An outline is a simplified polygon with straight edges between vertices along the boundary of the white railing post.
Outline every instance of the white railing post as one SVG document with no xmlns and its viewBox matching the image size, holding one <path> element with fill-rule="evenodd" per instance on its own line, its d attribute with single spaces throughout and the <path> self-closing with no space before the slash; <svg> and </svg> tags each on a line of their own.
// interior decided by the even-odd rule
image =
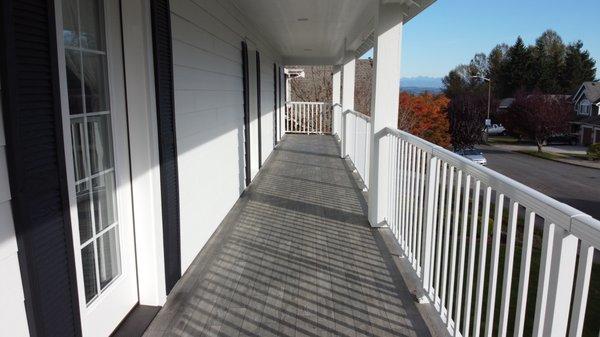
<svg viewBox="0 0 600 337">
<path fill-rule="evenodd" d="M 341 124 L 340 145 L 340 154 L 341 158 L 345 158 L 347 155 L 346 147 L 347 141 L 347 118 L 348 112 L 343 110 L 341 113 Z"/>
<path fill-rule="evenodd" d="M 585 318 L 586 308 L 588 297 L 589 285 L 591 276 L 591 272 L 595 248 L 582 240 L 580 248 L 577 277 L 573 305 L 573 309 L 571 319 L 569 335 L 571 337 L 581 337 Z"/>
<path fill-rule="evenodd" d="M 398 112 L 402 32 L 404 13 L 404 5 L 399 3 L 390 3 L 380 0 L 375 20 L 374 66 L 374 71 L 371 108 L 371 130 L 370 134 L 371 156 L 369 171 L 368 214 L 371 226 L 377 227 L 385 225 L 385 191 L 388 187 L 384 181 L 380 181 L 383 176 L 379 171 L 389 169 L 380 165 L 387 166 L 387 159 L 385 155 L 387 149 L 381 141 L 385 128 L 397 129 Z"/>
<path fill-rule="evenodd" d="M 543 336 L 556 337 L 566 335 L 568 324 L 575 269 L 577 254 L 578 240 L 575 236 L 560 228 L 555 228 L 554 240 L 552 252 L 549 286 L 545 311 L 546 311 Z"/>
<path fill-rule="evenodd" d="M 423 275 L 422 277 L 423 287 L 427 295 L 430 293 L 431 281 L 432 250 L 433 240 L 434 205 L 435 199 L 435 192 L 437 172 L 437 158 L 432 154 L 428 161 L 426 177 L 426 186 L 425 195 L 426 199 L 424 208 L 425 212 L 425 219 L 423 231 L 424 235 L 423 241 L 422 264 Z"/>
</svg>

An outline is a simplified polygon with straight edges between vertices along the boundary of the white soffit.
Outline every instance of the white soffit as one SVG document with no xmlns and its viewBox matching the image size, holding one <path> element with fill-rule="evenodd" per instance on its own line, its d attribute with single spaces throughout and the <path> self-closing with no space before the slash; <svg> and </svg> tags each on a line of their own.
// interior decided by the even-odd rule
<svg viewBox="0 0 600 337">
<path fill-rule="evenodd" d="M 344 50 L 345 40 L 348 39 L 348 49 L 355 51 L 369 47 L 373 40 L 369 38 L 374 29 L 374 19 L 379 1 L 375 0 L 230 0 L 240 11 L 285 59 L 287 64 L 332 64 L 338 62 Z M 415 16 L 436 0 L 389 0 L 388 3 L 401 3 L 406 6 L 405 23 Z"/>
</svg>

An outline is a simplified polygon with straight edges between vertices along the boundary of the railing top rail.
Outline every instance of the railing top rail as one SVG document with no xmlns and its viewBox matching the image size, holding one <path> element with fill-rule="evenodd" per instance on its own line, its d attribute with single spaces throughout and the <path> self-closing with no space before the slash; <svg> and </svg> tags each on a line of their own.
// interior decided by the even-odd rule
<svg viewBox="0 0 600 337">
<path fill-rule="evenodd" d="M 368 116 L 360 112 L 353 110 L 349 110 L 349 109 L 343 112 L 346 114 L 352 114 L 367 121 L 368 122 L 370 122 L 370 116 Z"/>
<path fill-rule="evenodd" d="M 331 103 L 329 102 L 312 102 L 306 101 L 308 102 L 300 101 L 287 101 L 286 104 L 303 104 L 320 105 L 331 105 Z"/>
<path fill-rule="evenodd" d="M 412 143 L 416 146 L 473 177 L 490 187 L 522 205 L 529 207 L 535 212 L 544 218 L 597 248 L 600 248 L 600 221 L 581 211 L 548 196 L 538 191 L 490 169 L 482 166 L 439 146 L 408 133 L 397 129 L 385 128 L 382 135 L 392 135 Z"/>
</svg>

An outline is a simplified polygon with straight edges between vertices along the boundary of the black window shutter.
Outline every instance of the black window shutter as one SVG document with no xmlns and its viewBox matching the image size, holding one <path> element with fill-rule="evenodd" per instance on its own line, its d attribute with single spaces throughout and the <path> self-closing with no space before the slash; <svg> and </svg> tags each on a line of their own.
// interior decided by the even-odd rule
<svg viewBox="0 0 600 337">
<path fill-rule="evenodd" d="M 0 5 L 0 57 L 3 97 L 2 97 L 8 168 L 12 197 L 11 201 L 19 251 L 19 259 L 25 297 L 25 305 L 31 336 L 80 336 L 81 332 L 71 226 L 70 222 L 62 123 L 54 4 L 52 0 L 1 0 Z"/>
<path fill-rule="evenodd" d="M 262 165 L 262 137 L 261 114 L 261 68 L 260 53 L 256 50 L 256 65 L 257 87 L 257 112 L 258 134 L 258 159 L 259 169 Z"/>
<path fill-rule="evenodd" d="M 158 125 L 159 153 L 163 226 L 163 236 L 165 267 L 166 290 L 168 295 L 181 276 L 180 223 L 180 209 L 179 198 L 177 153 L 174 94 L 172 43 L 169 0 L 151 0 L 152 36 L 153 40 L 156 98 Z"/>
<path fill-rule="evenodd" d="M 247 187 L 251 183 L 250 152 L 250 122 L 249 89 L 249 62 L 247 45 L 245 41 L 242 41 L 242 59 L 243 89 L 244 111 L 244 131 L 245 167 L 245 183 Z"/>
</svg>

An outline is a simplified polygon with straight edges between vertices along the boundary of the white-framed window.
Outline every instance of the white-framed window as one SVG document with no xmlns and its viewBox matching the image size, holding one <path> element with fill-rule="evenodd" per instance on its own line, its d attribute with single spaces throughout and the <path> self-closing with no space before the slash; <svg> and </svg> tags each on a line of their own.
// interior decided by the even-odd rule
<svg viewBox="0 0 600 337">
<path fill-rule="evenodd" d="M 108 64 L 105 39 L 103 1 L 91 1 L 65 0 L 62 4 L 63 14 L 63 32 L 68 96 L 69 100 L 69 114 L 77 205 L 79 236 L 83 268 L 85 299 L 88 304 L 93 300 L 115 279 L 121 274 L 117 204 L 111 110 L 109 92 Z"/>
<path fill-rule="evenodd" d="M 592 111 L 592 106 L 591 102 L 587 99 L 584 99 L 580 101 L 579 105 L 578 114 L 581 115 L 591 115 Z"/>
</svg>

